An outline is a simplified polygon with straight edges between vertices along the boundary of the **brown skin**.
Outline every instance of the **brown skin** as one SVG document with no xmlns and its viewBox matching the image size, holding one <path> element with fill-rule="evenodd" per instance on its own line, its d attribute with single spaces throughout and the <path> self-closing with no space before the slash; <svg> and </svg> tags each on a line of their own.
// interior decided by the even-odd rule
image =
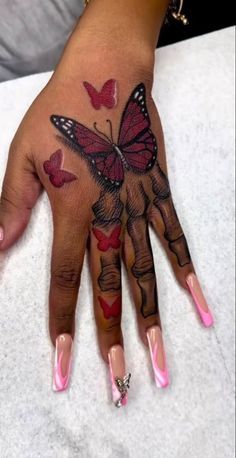
<svg viewBox="0 0 236 458">
<path fill-rule="evenodd" d="M 92 0 L 90 4 L 71 37 L 60 62 L 53 76 L 45 88 L 36 99 L 26 114 L 11 144 L 8 163 L 2 191 L 0 207 L 0 225 L 4 230 L 4 239 L 0 244 L 0 250 L 6 250 L 21 236 L 29 220 L 31 211 L 43 189 L 47 192 L 52 209 L 54 228 L 49 305 L 50 311 L 50 333 L 53 344 L 60 333 L 70 333 L 73 338 L 75 330 L 74 323 L 75 311 L 85 250 L 89 246 L 90 260 L 94 297 L 94 306 L 100 349 L 105 362 L 110 347 L 115 344 L 123 344 L 120 322 L 121 317 L 105 320 L 97 296 L 102 296 L 111 304 L 122 290 L 101 291 L 98 281 L 101 270 L 100 258 L 102 253 L 97 249 L 97 241 L 91 231 L 94 214 L 91 208 L 99 198 L 102 187 L 93 178 L 86 162 L 80 155 L 74 153 L 57 138 L 58 133 L 49 120 L 52 113 L 72 118 L 91 128 L 95 120 L 102 131 L 107 128 L 105 121 L 109 117 L 113 126 L 114 139 L 117 139 L 121 114 L 134 87 L 141 82 L 145 83 L 147 94 L 147 106 L 151 121 L 151 128 L 158 142 L 158 161 L 162 170 L 167 174 L 166 160 L 163 135 L 159 116 L 151 96 L 155 45 L 167 6 L 167 1 L 120 0 L 112 3 L 108 0 Z M 147 224 L 151 222 L 167 253 L 179 283 L 186 289 L 185 276 L 194 270 L 192 263 L 180 267 L 164 236 L 164 225 L 160 212 L 152 204 L 155 197 L 149 174 L 141 177 L 127 171 L 120 195 L 124 208 L 120 218 L 122 226 L 121 247 L 113 251 L 124 258 L 137 311 L 138 324 L 142 340 L 147 346 L 146 333 L 147 328 L 155 324 L 160 324 L 159 312 L 144 319 L 140 312 L 141 302 L 140 288 L 132 269 L 135 263 L 135 255 L 131 240 L 127 230 L 127 187 L 134 196 L 136 208 L 142 207 L 142 198 L 137 190 L 140 181 L 150 201 L 146 214 L 138 222 L 141 226 L 141 233 L 145 234 Z M 99 89 L 109 78 L 114 78 L 118 83 L 118 104 L 112 111 L 104 108 L 98 111 L 93 110 L 82 82 L 87 80 Z M 59 148 L 63 149 L 64 157 L 63 168 L 75 174 L 78 179 L 60 188 L 53 187 L 43 169 L 43 163 Z M 152 292 L 155 285 L 155 277 L 147 275 L 141 283 Z M 109 234 L 113 226 L 103 231 Z M 116 275 L 120 275 L 119 268 Z M 145 248 L 146 238 L 143 242 Z"/>
</svg>

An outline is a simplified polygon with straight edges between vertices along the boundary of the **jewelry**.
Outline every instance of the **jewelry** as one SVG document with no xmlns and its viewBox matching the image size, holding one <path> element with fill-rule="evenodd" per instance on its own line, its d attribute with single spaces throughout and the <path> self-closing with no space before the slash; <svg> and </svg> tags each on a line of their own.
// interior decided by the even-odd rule
<svg viewBox="0 0 236 458">
<path fill-rule="evenodd" d="M 168 19 L 168 14 L 178 21 L 182 22 L 183 25 L 188 25 L 189 22 L 187 18 L 184 14 L 181 14 L 182 9 L 184 0 L 172 0 L 168 8 L 167 15 L 167 21 Z M 179 7 L 178 5 L 179 3 Z"/>
<path fill-rule="evenodd" d="M 118 389 L 118 390 L 121 394 L 120 398 L 115 402 L 116 407 L 121 407 L 122 405 L 122 401 L 125 397 L 130 386 L 129 384 L 131 376 L 131 373 L 125 375 L 123 379 L 118 377 L 115 378 L 115 382 Z"/>
<path fill-rule="evenodd" d="M 187 18 L 184 14 L 181 13 L 183 6 L 183 4 L 184 0 L 171 0 L 169 7 L 168 7 L 166 19 L 165 23 L 168 22 L 168 16 L 172 16 L 175 20 L 179 21 L 184 25 L 188 25 L 189 22 Z M 90 0 L 84 0 L 84 6 L 85 8 L 88 4 Z"/>
</svg>

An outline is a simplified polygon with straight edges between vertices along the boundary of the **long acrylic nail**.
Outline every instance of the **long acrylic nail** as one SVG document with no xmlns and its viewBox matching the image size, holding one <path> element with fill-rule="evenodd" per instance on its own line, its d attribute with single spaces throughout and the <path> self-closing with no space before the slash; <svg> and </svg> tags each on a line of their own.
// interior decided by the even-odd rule
<svg viewBox="0 0 236 458">
<path fill-rule="evenodd" d="M 113 401 L 117 407 L 120 407 L 126 405 L 128 399 L 127 395 L 127 391 L 129 387 L 129 383 L 131 374 L 126 374 L 125 368 L 125 364 L 124 351 L 121 345 L 115 345 L 110 348 L 108 355 L 110 375 L 111 382 L 112 388 L 112 395 Z"/>
<path fill-rule="evenodd" d="M 198 279 L 194 273 L 190 273 L 186 278 L 186 282 L 194 302 L 197 310 L 203 323 L 206 327 L 208 327 L 212 326 L 214 322 L 213 317 L 204 296 L 200 285 Z"/>
<path fill-rule="evenodd" d="M 53 391 L 62 391 L 66 389 L 68 385 L 70 375 L 72 354 L 73 342 L 72 337 L 68 334 L 62 334 L 57 337 L 56 342 L 55 357 L 55 361 L 53 375 Z"/>
<path fill-rule="evenodd" d="M 166 359 L 163 340 L 162 336 L 162 332 L 159 326 L 156 325 L 151 327 L 147 331 L 147 336 L 149 347 L 151 358 L 156 383 L 159 388 L 163 388 L 169 386 L 169 376 L 167 367 L 166 363 Z"/>
</svg>

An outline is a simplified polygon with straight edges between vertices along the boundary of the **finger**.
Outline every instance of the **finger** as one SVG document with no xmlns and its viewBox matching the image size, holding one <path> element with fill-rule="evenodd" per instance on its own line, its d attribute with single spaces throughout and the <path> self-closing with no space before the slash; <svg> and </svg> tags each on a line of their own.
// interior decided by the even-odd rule
<svg viewBox="0 0 236 458">
<path fill-rule="evenodd" d="M 81 273 L 88 234 L 88 229 L 86 219 L 82 220 L 78 217 L 71 214 L 64 210 L 62 219 L 62 214 L 58 212 L 54 213 L 54 235 L 52 251 L 51 270 L 51 278 L 49 300 L 49 327 L 51 339 L 56 348 L 55 355 L 55 361 L 53 377 L 53 390 L 58 391 L 66 389 L 68 385 L 70 373 L 73 342 L 75 327 L 75 313 Z"/>
<path fill-rule="evenodd" d="M 192 263 L 188 246 L 187 241 L 179 221 L 173 202 L 169 185 L 168 180 L 158 164 L 157 164 L 154 171 L 151 175 L 153 193 L 154 193 L 153 205 L 149 214 L 149 220 L 152 225 L 162 244 L 172 265 L 175 275 L 181 286 L 188 290 L 192 296 L 197 310 L 204 325 L 209 328 L 213 323 L 213 318 L 203 294 Z"/>
<path fill-rule="evenodd" d="M 141 185 L 135 192 L 127 189 L 127 203 L 126 208 L 128 216 L 127 223 L 127 227 L 124 239 L 124 259 L 136 308 L 137 318 L 140 335 L 144 343 L 149 345 L 150 353 L 156 382 L 158 387 L 166 387 L 169 383 L 169 379 L 165 355 L 160 315 L 158 305 L 156 278 L 152 251 L 148 229 L 148 223 L 146 217 L 149 201 Z"/>
<path fill-rule="evenodd" d="M 41 184 L 35 172 L 33 164 L 26 155 L 26 152 L 11 145 L 6 171 L 3 183 L 0 204 L 0 249 L 4 250 L 8 248 L 21 236 L 29 221 L 32 209 L 35 204 L 42 189 Z"/>
<path fill-rule="evenodd" d="M 121 223 L 120 219 L 122 208 L 118 195 L 106 195 L 102 193 L 98 201 L 93 207 L 95 215 L 91 232 L 90 245 L 90 264 L 92 279 L 94 302 L 94 309 L 99 346 L 104 360 L 109 364 L 113 401 L 117 407 L 127 404 L 127 391 L 129 380 L 129 376 L 126 377 L 125 361 L 121 325 L 122 299 L 121 290 L 121 264 L 120 259 L 121 235 Z M 109 212 L 113 207 L 115 215 L 110 222 L 105 221 Z"/>
</svg>

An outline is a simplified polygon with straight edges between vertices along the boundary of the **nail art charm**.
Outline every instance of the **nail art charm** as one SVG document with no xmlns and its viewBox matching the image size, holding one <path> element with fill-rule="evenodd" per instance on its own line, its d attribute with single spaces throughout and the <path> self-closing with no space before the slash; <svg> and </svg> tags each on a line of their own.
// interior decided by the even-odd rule
<svg viewBox="0 0 236 458">
<path fill-rule="evenodd" d="M 131 375 L 130 373 L 126 374 L 125 371 L 125 366 L 124 353 L 123 348 L 119 345 L 114 345 L 110 350 L 108 354 L 109 366 L 111 383 L 112 387 L 112 395 L 113 401 L 117 408 L 126 405 L 128 400 L 127 393 L 129 386 Z"/>
</svg>

